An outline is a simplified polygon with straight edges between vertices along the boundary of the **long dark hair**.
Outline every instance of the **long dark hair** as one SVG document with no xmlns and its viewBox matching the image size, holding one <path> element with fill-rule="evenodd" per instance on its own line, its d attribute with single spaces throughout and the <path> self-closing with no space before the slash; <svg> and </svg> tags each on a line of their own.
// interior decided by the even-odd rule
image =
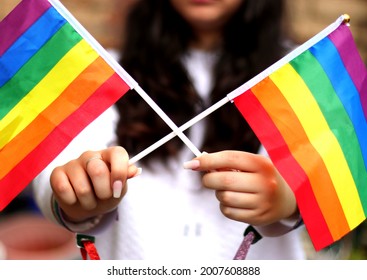
<svg viewBox="0 0 367 280">
<path fill-rule="evenodd" d="M 182 57 L 188 49 L 189 44 L 193 37 L 191 28 L 172 7 L 169 0 L 139 0 L 129 14 L 124 35 L 121 64 L 127 71 L 174 122 L 179 126 L 191 119 L 203 109 L 203 102 L 195 90 L 181 62 Z M 225 27 L 223 41 L 218 60 L 214 68 L 213 73 L 215 83 L 210 95 L 210 104 L 214 103 L 279 59 L 285 52 L 282 42 L 282 24 L 283 0 L 244 0 L 242 5 L 238 11 Z M 129 92 L 116 103 L 121 117 L 117 130 L 119 144 L 126 148 L 130 155 L 136 154 L 172 131 L 136 92 Z M 257 153 L 260 143 L 246 122 L 233 105 L 227 104 L 207 117 L 207 124 L 202 151 L 210 152 L 227 149 L 234 149 Z M 176 137 L 143 159 L 145 162 L 157 157 L 164 159 L 171 155 L 175 155 L 183 144 L 181 140 Z"/>
</svg>

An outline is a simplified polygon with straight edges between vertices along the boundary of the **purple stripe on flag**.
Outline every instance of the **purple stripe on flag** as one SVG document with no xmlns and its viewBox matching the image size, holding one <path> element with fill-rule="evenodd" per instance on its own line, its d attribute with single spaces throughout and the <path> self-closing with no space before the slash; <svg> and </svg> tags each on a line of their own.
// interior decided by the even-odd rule
<svg viewBox="0 0 367 280">
<path fill-rule="evenodd" d="M 338 50 L 340 56 L 351 78 L 359 93 L 365 117 L 367 118 L 367 70 L 365 65 L 359 53 L 356 45 L 353 38 L 349 27 L 344 24 L 343 23 L 340 27 L 328 36 Z"/>
<path fill-rule="evenodd" d="M 39 18 L 51 5 L 47 0 L 22 0 L 0 23 L 0 56 L 4 54 L 7 49 Z M 15 26 L 17 28 L 8 28 Z"/>
</svg>

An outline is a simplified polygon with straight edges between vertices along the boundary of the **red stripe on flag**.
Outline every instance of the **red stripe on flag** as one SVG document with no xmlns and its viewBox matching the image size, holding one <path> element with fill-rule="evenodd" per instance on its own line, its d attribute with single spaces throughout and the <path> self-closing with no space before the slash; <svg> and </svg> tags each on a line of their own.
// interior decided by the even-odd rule
<svg viewBox="0 0 367 280">
<path fill-rule="evenodd" d="M 90 123 L 112 105 L 127 92 L 131 88 L 115 73 L 76 111 L 67 118 L 58 126 L 32 151 L 0 181 L 0 212 L 54 159 L 71 141 L 78 134 Z"/>
<path fill-rule="evenodd" d="M 273 148 L 268 149 L 269 155 L 279 171 L 290 186 L 301 186 L 296 190 L 294 190 L 302 217 L 313 242 L 315 249 L 318 250 L 330 244 L 334 241 L 323 216 L 315 197 L 308 177 L 298 163 L 291 154 L 285 141 L 268 114 L 264 109 L 261 104 L 250 90 L 249 90 L 234 99 L 234 103 L 243 116 L 248 122 L 264 146 Z M 289 156 L 284 158 L 283 154 L 288 154 Z M 303 179 L 300 184 L 300 178 L 305 178 Z"/>
</svg>

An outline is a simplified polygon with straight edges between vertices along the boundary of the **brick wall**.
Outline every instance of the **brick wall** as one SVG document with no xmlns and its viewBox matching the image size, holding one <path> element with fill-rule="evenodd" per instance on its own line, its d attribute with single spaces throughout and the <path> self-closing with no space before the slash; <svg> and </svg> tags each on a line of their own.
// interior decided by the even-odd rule
<svg viewBox="0 0 367 280">
<path fill-rule="evenodd" d="M 286 0 L 288 6 L 287 13 L 290 20 L 289 29 L 293 38 L 297 43 L 301 43 L 313 36 L 335 20 L 342 14 L 347 13 L 351 16 L 351 28 L 357 43 L 359 49 L 366 63 L 367 63 L 367 0 Z M 106 48 L 119 46 L 122 38 L 120 36 L 122 28 L 124 15 L 129 5 L 137 0 L 61 0 L 62 2 L 97 40 Z M 1 0 L 0 9 L 0 19 L 1 19 L 21 0 Z"/>
<path fill-rule="evenodd" d="M 367 0 L 290 0 L 286 0 L 288 3 L 288 16 L 291 23 L 289 27 L 293 38 L 296 42 L 301 43 L 313 36 L 337 19 L 341 14 L 349 14 L 351 18 L 350 27 L 360 52 L 366 64 L 367 64 Z"/>
</svg>

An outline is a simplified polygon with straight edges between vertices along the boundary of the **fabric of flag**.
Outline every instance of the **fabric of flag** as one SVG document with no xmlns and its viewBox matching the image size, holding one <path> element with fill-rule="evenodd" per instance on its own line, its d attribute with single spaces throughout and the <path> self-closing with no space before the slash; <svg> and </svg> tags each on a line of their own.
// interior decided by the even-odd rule
<svg viewBox="0 0 367 280">
<path fill-rule="evenodd" d="M 113 69 L 77 30 L 47 0 L 23 0 L 0 23 L 0 182 L 0 210 L 4 209 L 70 142 L 76 135 L 98 116 L 115 102 L 131 88 Z"/>
<path fill-rule="evenodd" d="M 232 98 L 236 106 L 253 129 L 268 152 L 270 157 L 295 194 L 305 225 L 316 250 L 322 249 L 343 237 L 366 219 L 367 207 L 367 121 L 367 71 L 358 51 L 349 28 L 346 24 L 340 24 L 336 29 L 297 56 L 266 76 L 260 81 L 241 94 Z"/>
</svg>

